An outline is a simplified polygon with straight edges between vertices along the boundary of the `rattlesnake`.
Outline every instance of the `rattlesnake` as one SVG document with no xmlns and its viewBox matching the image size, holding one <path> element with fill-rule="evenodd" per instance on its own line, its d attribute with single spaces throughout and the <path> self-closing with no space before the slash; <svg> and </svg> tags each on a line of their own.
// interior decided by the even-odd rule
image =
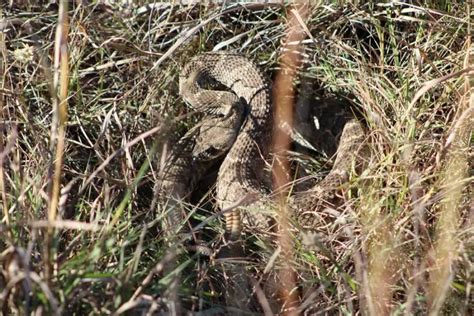
<svg viewBox="0 0 474 316">
<path fill-rule="evenodd" d="M 227 125 L 219 115 L 232 112 L 236 116 L 229 120 L 233 123 L 226 126 L 234 132 L 228 132 L 224 140 L 229 142 L 225 144 L 212 137 L 207 138 L 201 137 L 197 144 L 205 148 L 219 148 L 221 154 L 229 150 L 219 170 L 216 186 L 216 198 L 218 207 L 222 210 L 232 209 L 239 201 L 239 207 L 232 212 L 226 213 L 226 229 L 232 239 L 238 238 L 243 223 L 247 225 L 268 226 L 270 219 L 267 215 L 251 212 L 244 212 L 244 222 L 238 212 L 248 205 L 257 205 L 255 201 L 262 201 L 271 189 L 264 185 L 265 179 L 264 170 L 269 161 L 269 155 L 272 125 L 273 121 L 270 90 L 270 82 L 254 63 L 241 55 L 225 52 L 222 53 L 207 53 L 196 56 L 189 61 L 180 73 L 180 93 L 184 100 L 197 110 L 209 114 L 213 123 L 222 127 Z M 365 138 L 363 128 L 359 121 L 353 119 L 346 124 L 343 130 L 338 151 L 333 168 L 323 180 L 308 190 L 294 195 L 289 201 L 292 215 L 301 226 L 310 227 L 314 225 L 313 219 L 316 212 L 325 206 L 336 207 L 339 201 L 335 189 L 348 180 L 348 175 L 353 163 L 353 159 L 360 150 Z M 181 173 L 181 177 L 175 173 L 173 179 L 179 179 L 183 183 L 189 183 L 188 173 Z M 212 125 L 207 133 L 209 137 L 216 134 Z M 204 163 L 206 159 L 194 159 L 198 164 Z M 243 124 L 239 125 L 240 119 L 239 115 L 245 116 Z M 184 154 L 190 154 L 188 149 Z M 215 146 L 216 141 L 220 146 Z"/>
<path fill-rule="evenodd" d="M 173 207 L 169 217 L 170 227 L 179 227 L 185 217 L 180 212 L 178 204 L 189 197 L 200 179 L 212 166 L 214 162 L 228 151 L 234 142 L 244 117 L 244 107 L 241 101 L 224 95 L 218 98 L 218 93 L 214 93 L 212 100 L 206 99 L 206 93 L 198 93 L 181 81 L 182 96 L 193 104 L 206 104 L 211 105 L 214 100 L 220 107 L 213 108 L 199 109 L 207 114 L 199 123 L 187 132 L 173 147 L 162 169 L 162 174 L 156 188 L 161 203 L 166 203 L 168 207 Z"/>
</svg>

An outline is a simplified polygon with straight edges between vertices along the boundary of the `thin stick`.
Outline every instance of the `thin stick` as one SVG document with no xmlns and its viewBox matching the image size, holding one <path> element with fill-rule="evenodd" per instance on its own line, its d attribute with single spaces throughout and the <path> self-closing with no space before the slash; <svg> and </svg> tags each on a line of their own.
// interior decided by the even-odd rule
<svg viewBox="0 0 474 316">
<path fill-rule="evenodd" d="M 52 124 L 58 123 L 57 129 L 52 125 L 52 141 L 56 140 L 56 152 L 54 164 L 54 172 L 50 195 L 50 202 L 48 216 L 48 222 L 51 224 L 47 231 L 44 249 L 44 258 L 45 278 L 49 284 L 51 280 L 52 274 L 51 250 L 54 227 L 52 224 L 56 219 L 59 200 L 61 178 L 61 174 L 63 163 L 65 143 L 66 124 L 68 115 L 67 93 L 68 91 L 69 71 L 67 45 L 68 26 L 68 2 L 65 0 L 61 0 L 59 7 L 58 26 L 57 26 L 55 46 L 55 57 L 54 62 L 55 70 L 53 82 L 54 89 L 53 102 L 55 119 Z M 55 93 L 59 90 L 59 94 Z"/>
<path fill-rule="evenodd" d="M 9 216 L 7 198 L 5 182 L 5 171 L 3 166 L 4 162 L 5 153 L 9 152 L 4 146 L 3 131 L 0 131 L 0 189 L 2 202 L 3 214 L 3 219 L 0 223 L 5 220 L 8 237 L 11 239 L 12 235 L 10 225 L 10 220 Z M 6 77 L 5 72 L 7 60 L 7 55 L 5 41 L 5 34 L 0 32 L 0 48 L 2 59 L 0 62 L 0 90 L 3 90 L 5 87 L 5 79 Z M 3 113 L 5 105 L 5 98 L 3 94 L 4 93 L 0 93 L 0 121 L 3 121 L 4 114 Z"/>
<path fill-rule="evenodd" d="M 295 94 L 294 83 L 301 65 L 301 42 L 305 39 L 307 27 L 305 26 L 303 21 L 307 18 L 310 12 L 308 5 L 300 1 L 290 8 L 289 19 L 287 23 L 287 34 L 282 49 L 281 60 L 280 58 L 281 69 L 277 74 L 275 81 L 273 92 L 273 99 L 275 103 L 273 142 L 272 148 L 276 158 L 273 168 L 273 177 L 274 189 L 279 191 L 279 244 L 282 250 L 282 254 L 283 268 L 280 273 L 281 283 L 279 290 L 279 295 L 283 305 L 282 310 L 285 315 L 294 315 L 298 301 L 298 294 L 296 290 L 296 274 L 290 264 L 293 259 L 293 253 L 291 236 L 289 233 L 288 209 L 286 204 L 287 190 L 282 190 L 290 181 L 289 175 L 290 171 L 289 163 L 287 153 L 290 148 L 291 137 L 285 130 L 285 126 L 293 126 L 293 110 L 295 102 Z M 289 47 L 289 43 L 299 43 Z"/>
</svg>

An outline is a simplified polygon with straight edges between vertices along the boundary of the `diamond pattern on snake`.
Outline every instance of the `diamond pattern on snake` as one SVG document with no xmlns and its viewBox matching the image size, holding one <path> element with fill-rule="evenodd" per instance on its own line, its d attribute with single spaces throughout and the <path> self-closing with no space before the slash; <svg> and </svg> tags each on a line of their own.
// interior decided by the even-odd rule
<svg viewBox="0 0 474 316">
<path fill-rule="evenodd" d="M 192 108 L 205 114 L 205 118 L 185 135 L 172 151 L 173 161 L 163 184 L 163 193 L 178 199 L 186 196 L 192 189 L 196 182 L 206 171 L 210 161 L 226 155 L 219 169 L 216 185 L 216 202 L 220 210 L 225 210 L 226 230 L 231 239 L 238 239 L 243 227 L 257 227 L 268 228 L 271 224 L 271 216 L 250 209 L 258 210 L 269 204 L 271 190 L 268 186 L 268 175 L 265 170 L 271 160 L 270 151 L 272 124 L 271 82 L 258 66 L 242 55 L 226 52 L 206 53 L 196 56 L 189 61 L 182 70 L 179 77 L 179 91 L 181 96 Z M 336 190 L 348 180 L 348 176 L 356 158 L 364 149 L 365 133 L 361 123 L 356 118 L 350 118 L 343 127 L 333 166 L 329 173 L 319 182 L 306 190 L 295 194 L 288 199 L 292 217 L 302 228 L 313 228 L 316 213 L 325 207 L 337 208 L 341 202 Z M 327 141 L 328 137 L 322 136 L 319 138 Z"/>
</svg>

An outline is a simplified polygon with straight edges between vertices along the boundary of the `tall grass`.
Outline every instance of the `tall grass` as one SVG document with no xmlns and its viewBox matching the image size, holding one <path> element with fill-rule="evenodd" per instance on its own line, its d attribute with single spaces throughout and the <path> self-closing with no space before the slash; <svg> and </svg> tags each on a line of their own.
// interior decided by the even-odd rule
<svg viewBox="0 0 474 316">
<path fill-rule="evenodd" d="M 227 281 L 216 259 L 224 226 L 203 197 L 196 194 L 191 203 L 184 205 L 195 228 L 192 235 L 198 244 L 211 250 L 209 255 L 171 247 L 164 220 L 170 210 L 165 206 L 156 206 L 154 188 L 168 147 L 199 119 L 178 99 L 178 68 L 195 54 L 217 48 L 236 51 L 252 58 L 271 76 L 277 73 L 291 7 L 274 4 L 185 5 L 139 1 L 129 6 L 103 3 L 67 2 L 42 6 L 32 1 L 0 4 L 0 37 L 0 191 L 2 219 L 0 223 L 0 305 L 4 314 L 52 313 L 113 314 L 168 311 L 175 303 L 184 311 L 222 314 L 251 308 L 230 305 L 224 301 Z M 244 272 L 249 275 L 256 292 L 256 310 L 268 314 L 280 312 L 288 306 L 272 294 L 277 283 L 286 295 L 297 293 L 292 311 L 319 314 L 472 314 L 472 202 L 473 50 L 470 36 L 472 13 L 468 4 L 426 2 L 423 6 L 395 2 L 354 5 L 327 3 L 312 7 L 297 19 L 307 38 L 300 42 L 302 63 L 295 88 L 309 82 L 320 102 L 338 97 L 362 113 L 370 149 L 363 172 L 353 172 L 342 193 L 347 201 L 342 209 L 321 212 L 313 233 L 286 241 L 293 247 L 290 256 L 276 250 L 278 245 L 264 232 L 246 236 L 249 251 Z M 290 265 L 296 285 L 281 282 L 280 275 Z M 181 281 L 173 296 L 168 287 L 179 273 Z M 213 197 L 203 182 L 200 195 Z"/>
</svg>

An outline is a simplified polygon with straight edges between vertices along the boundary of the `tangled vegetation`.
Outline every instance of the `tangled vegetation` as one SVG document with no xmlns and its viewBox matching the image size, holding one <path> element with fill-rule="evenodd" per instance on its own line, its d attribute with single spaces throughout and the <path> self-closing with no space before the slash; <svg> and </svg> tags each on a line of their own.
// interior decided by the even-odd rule
<svg viewBox="0 0 474 316">
<path fill-rule="evenodd" d="M 335 217 L 329 213 L 325 227 L 316 227 L 311 248 L 295 236 L 291 262 L 279 260 L 278 244 L 269 242 L 266 234 L 248 236 L 250 253 L 244 266 L 256 289 L 246 306 L 235 306 L 225 300 L 229 277 L 213 255 L 209 256 L 172 243 L 163 223 L 169 210 L 156 202 L 155 188 L 169 147 L 200 119 L 178 97 L 178 75 L 180 67 L 200 51 L 229 50 L 251 57 L 271 78 L 277 73 L 288 19 L 293 7 L 270 1 L 266 3 L 185 4 L 139 1 L 70 1 L 24 1 L 2 2 L 0 10 L 0 183 L 2 218 L 0 225 L 0 307 L 4 314 L 42 312 L 53 314 L 185 313 L 220 314 L 244 311 L 260 313 L 357 314 L 472 314 L 472 268 L 474 255 L 473 200 L 474 50 L 471 45 L 473 8 L 462 1 L 426 1 L 422 4 L 370 2 L 356 6 L 333 1 L 311 5 L 308 18 L 301 21 L 307 37 L 301 42 L 303 61 L 295 87 L 308 80 L 319 95 L 340 97 L 363 113 L 371 144 L 371 158 L 365 171 L 351 178 L 351 188 L 357 193 Z M 196 231 L 211 250 L 219 246 L 224 223 L 203 202 L 187 205 L 194 225 L 208 221 Z M 287 305 L 268 294 L 278 281 L 278 271 L 290 265 L 297 278 L 297 289 L 298 303 Z M 177 290 L 170 286 L 180 274 Z"/>
</svg>

